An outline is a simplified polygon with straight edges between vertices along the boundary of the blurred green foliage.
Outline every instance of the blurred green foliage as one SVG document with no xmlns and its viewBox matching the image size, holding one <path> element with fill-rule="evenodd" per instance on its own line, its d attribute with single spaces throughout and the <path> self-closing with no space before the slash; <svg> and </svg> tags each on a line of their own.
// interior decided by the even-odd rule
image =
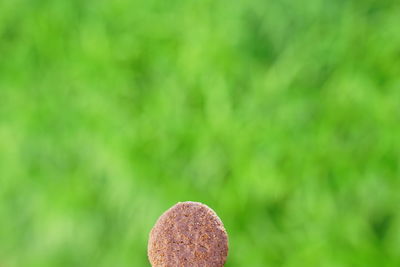
<svg viewBox="0 0 400 267">
<path fill-rule="evenodd" d="M 246 0 L 97 1 L 67 0 L 0 0 L 0 266 L 149 266 L 146 255 L 148 232 L 160 214 L 178 201 L 192 200 L 207 203 L 220 215 L 230 235 L 230 254 L 227 266 L 364 266 L 400 266 L 400 6 L 398 0 L 282 0 L 278 1 Z"/>
</svg>

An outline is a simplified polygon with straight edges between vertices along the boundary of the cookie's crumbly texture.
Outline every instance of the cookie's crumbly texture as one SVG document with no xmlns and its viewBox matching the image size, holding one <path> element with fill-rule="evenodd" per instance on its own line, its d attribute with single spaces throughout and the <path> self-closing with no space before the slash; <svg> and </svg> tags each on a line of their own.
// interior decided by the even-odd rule
<svg viewBox="0 0 400 267">
<path fill-rule="evenodd" d="M 148 246 L 148 257 L 153 267 L 212 267 L 220 267 L 224 266 L 228 252 L 228 237 L 222 222 L 213 210 L 203 204 L 196 202 L 181 202 L 171 208 L 160 217 L 151 231 Z"/>
</svg>

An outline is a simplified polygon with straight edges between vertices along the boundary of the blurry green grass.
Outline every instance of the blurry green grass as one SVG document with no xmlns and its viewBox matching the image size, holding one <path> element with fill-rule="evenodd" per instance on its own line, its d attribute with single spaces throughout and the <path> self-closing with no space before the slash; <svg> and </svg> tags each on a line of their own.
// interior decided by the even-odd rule
<svg viewBox="0 0 400 267">
<path fill-rule="evenodd" d="M 224 222 L 230 236 L 230 253 L 227 266 L 400 266 L 400 6 L 396 0 L 368 1 L 287 0 L 281 1 L 154 1 L 90 1 L 66 0 L 50 1 L 2 0 L 0 4 L 0 266 L 149 266 L 146 256 L 148 232 L 159 215 L 178 201 L 190 200 L 203 202 L 215 209 Z"/>
</svg>

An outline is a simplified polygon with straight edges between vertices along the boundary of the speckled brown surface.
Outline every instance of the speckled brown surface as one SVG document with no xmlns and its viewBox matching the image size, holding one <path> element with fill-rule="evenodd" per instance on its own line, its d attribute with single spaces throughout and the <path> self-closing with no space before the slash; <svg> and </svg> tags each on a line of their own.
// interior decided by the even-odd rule
<svg viewBox="0 0 400 267">
<path fill-rule="evenodd" d="M 148 254 L 149 260 L 153 267 L 171 267 L 182 266 L 187 267 L 191 266 L 214 267 L 219 267 L 224 266 L 228 252 L 228 237 L 222 222 L 213 210 L 203 204 L 196 202 L 181 202 L 171 208 L 160 217 L 151 231 L 148 246 Z"/>
</svg>

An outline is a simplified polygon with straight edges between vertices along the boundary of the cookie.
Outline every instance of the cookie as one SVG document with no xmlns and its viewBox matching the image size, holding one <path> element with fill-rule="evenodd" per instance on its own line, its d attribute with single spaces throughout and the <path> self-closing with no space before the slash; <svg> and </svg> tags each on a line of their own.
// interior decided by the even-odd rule
<svg viewBox="0 0 400 267">
<path fill-rule="evenodd" d="M 153 267 L 201 267 L 219 267 L 224 266 L 228 252 L 228 237 L 222 222 L 214 211 L 204 204 L 196 202 L 182 202 L 177 204 L 162 214 L 151 231 L 148 244 L 148 257 L 150 262 Z"/>
</svg>

